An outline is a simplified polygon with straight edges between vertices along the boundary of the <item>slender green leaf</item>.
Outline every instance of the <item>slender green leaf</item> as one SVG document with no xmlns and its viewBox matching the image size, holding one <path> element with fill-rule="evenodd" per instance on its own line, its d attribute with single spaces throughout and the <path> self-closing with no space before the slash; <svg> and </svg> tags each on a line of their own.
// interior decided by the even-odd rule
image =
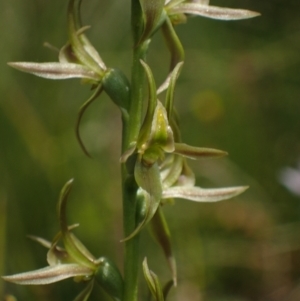
<svg viewBox="0 0 300 301">
<path fill-rule="evenodd" d="M 172 274 L 172 278 L 175 286 L 177 285 L 177 276 L 176 261 L 172 251 L 171 238 L 170 232 L 166 221 L 163 212 L 161 208 L 159 207 L 152 219 L 150 223 L 151 227 L 151 231 L 155 239 L 161 247 L 163 251 L 169 265 Z"/>
</svg>

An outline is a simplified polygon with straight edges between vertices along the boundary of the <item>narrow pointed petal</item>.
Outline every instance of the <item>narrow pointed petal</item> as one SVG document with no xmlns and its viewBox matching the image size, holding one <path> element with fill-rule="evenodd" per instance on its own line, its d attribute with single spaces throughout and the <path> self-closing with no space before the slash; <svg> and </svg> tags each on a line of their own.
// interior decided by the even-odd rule
<svg viewBox="0 0 300 301">
<path fill-rule="evenodd" d="M 67 200 L 71 190 L 73 182 L 73 179 L 70 179 L 64 186 L 61 191 L 59 200 L 58 205 L 58 212 L 61 230 L 63 240 L 65 248 L 69 255 L 77 262 L 91 269 L 95 269 L 95 265 L 93 261 L 88 257 L 84 253 L 80 248 L 76 241 L 69 231 L 67 224 L 66 212 Z"/>
<path fill-rule="evenodd" d="M 14 68 L 24 72 L 30 73 L 34 75 L 48 79 L 52 79 L 57 80 L 73 78 L 81 78 L 90 79 L 96 81 L 100 81 L 99 75 L 87 68 L 81 65 L 72 63 L 67 63 L 49 62 L 43 63 L 21 62 L 11 62 L 7 64 Z"/>
<path fill-rule="evenodd" d="M 52 283 L 60 281 L 69 278 L 79 276 L 88 275 L 92 275 L 92 270 L 86 267 L 76 264 L 63 264 L 61 265 L 51 266 L 33 271 L 17 274 L 9 276 L 3 276 L 2 278 L 6 281 L 12 282 L 17 284 L 28 285 L 43 285 Z"/>
<path fill-rule="evenodd" d="M 138 143 L 139 147 L 146 142 L 149 138 L 154 113 L 157 106 L 156 86 L 153 74 L 150 68 L 143 60 L 140 61 L 146 73 L 147 78 L 148 82 L 148 94 L 149 92 L 148 101 L 148 105 L 146 115 L 142 126 Z"/>
<path fill-rule="evenodd" d="M 165 22 L 162 26 L 162 31 L 167 47 L 171 54 L 170 67 L 169 66 L 170 73 L 165 81 L 159 88 L 157 92 L 159 94 L 165 90 L 166 90 L 169 84 L 170 79 L 172 71 L 178 63 L 184 61 L 184 56 L 185 56 L 183 47 L 177 35 L 169 18 L 167 18 Z"/>
<path fill-rule="evenodd" d="M 161 208 L 158 208 L 158 209 L 153 217 L 150 224 L 151 226 L 151 231 L 155 239 L 161 247 L 163 251 L 169 265 L 172 275 L 173 282 L 175 287 L 177 284 L 177 276 L 176 261 L 172 251 L 170 231 Z"/>
<path fill-rule="evenodd" d="M 79 29 L 78 26 L 80 26 L 79 21 L 80 18 L 79 13 L 79 7 L 75 7 L 75 0 L 69 0 L 68 11 L 68 27 L 70 42 L 72 46 L 73 51 L 77 58 L 81 63 L 89 68 L 101 76 L 103 76 L 104 71 L 94 59 L 87 51 L 84 46 L 83 42 L 79 37 L 77 33 Z"/>
<path fill-rule="evenodd" d="M 94 280 L 91 280 L 83 291 L 82 290 L 73 301 L 87 301 L 93 289 L 94 284 Z"/>
<path fill-rule="evenodd" d="M 191 146 L 183 143 L 175 143 L 175 148 L 174 153 L 181 155 L 188 158 L 193 159 L 209 158 L 222 157 L 227 155 L 227 152 L 225 152 L 220 150 L 208 148 L 204 148 Z"/>
<path fill-rule="evenodd" d="M 260 15 L 260 13 L 252 11 L 241 9 L 235 9 L 204 5 L 197 3 L 182 3 L 169 9 L 168 12 L 169 15 L 176 14 L 182 14 L 180 13 L 197 15 L 209 18 L 223 20 L 235 20 L 246 19 L 256 17 Z"/>
<path fill-rule="evenodd" d="M 100 68 L 104 70 L 106 70 L 107 69 L 105 64 L 104 62 L 97 51 L 92 44 L 84 34 L 82 34 L 81 33 L 80 38 L 83 43 L 83 46 L 87 53 L 93 58 L 95 62 L 97 62 Z"/>
<path fill-rule="evenodd" d="M 80 252 L 82 254 L 87 258 L 90 260 L 88 261 L 95 262 L 96 260 L 96 259 L 85 246 L 75 235 L 76 234 L 70 233 L 70 235 L 74 244 L 76 247 Z"/>
<path fill-rule="evenodd" d="M 166 97 L 165 105 L 169 121 L 172 117 L 173 108 L 174 100 L 174 95 L 175 85 L 178 77 L 182 68 L 183 64 L 183 62 L 179 62 L 172 71 L 170 78 L 170 80 L 167 92 Z"/>
<path fill-rule="evenodd" d="M 236 196 L 244 192 L 249 186 L 243 186 L 223 188 L 210 189 L 206 189 L 198 187 L 175 186 L 167 189 L 163 191 L 163 198 L 180 198 L 189 200 L 197 202 L 216 202 L 228 199 Z"/>
<path fill-rule="evenodd" d="M 146 257 L 145 257 L 142 264 L 143 269 L 143 273 L 148 286 L 148 287 L 153 295 L 155 295 L 155 284 L 153 280 L 151 272 L 148 266 L 147 259 Z"/>
</svg>

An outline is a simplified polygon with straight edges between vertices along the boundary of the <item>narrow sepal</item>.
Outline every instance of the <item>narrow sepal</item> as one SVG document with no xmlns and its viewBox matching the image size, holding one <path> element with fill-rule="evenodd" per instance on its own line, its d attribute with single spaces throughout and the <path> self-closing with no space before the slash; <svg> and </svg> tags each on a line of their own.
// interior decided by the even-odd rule
<svg viewBox="0 0 300 301">
<path fill-rule="evenodd" d="M 83 291 L 81 291 L 73 301 L 87 301 L 93 289 L 94 284 L 94 280 L 90 280 L 88 284 Z"/>
<path fill-rule="evenodd" d="M 145 279 L 150 290 L 152 294 L 155 299 L 155 301 L 164 301 L 163 291 L 162 290 L 161 285 L 158 278 L 156 274 L 149 269 L 147 262 L 147 258 L 145 258 L 143 262 L 143 271 Z"/>
<path fill-rule="evenodd" d="M 12 282 L 17 284 L 26 285 L 43 285 L 52 283 L 60 281 L 69 278 L 79 276 L 88 275 L 92 275 L 92 270 L 88 268 L 78 264 L 63 264 L 59 265 L 51 266 L 40 269 L 33 271 L 17 274 L 9 276 L 3 276 L 2 278 L 6 281 Z"/>
<path fill-rule="evenodd" d="M 158 208 L 150 223 L 151 227 L 151 231 L 155 239 L 161 247 L 163 251 L 169 265 L 172 275 L 173 282 L 175 287 L 177 284 L 177 276 L 176 261 L 172 251 L 171 238 L 170 232 L 166 221 L 163 212 L 161 208 Z"/>
<path fill-rule="evenodd" d="M 168 11 L 168 15 L 177 14 L 190 14 L 197 15 L 209 18 L 223 20 L 238 20 L 252 18 L 260 15 L 260 13 L 252 11 L 241 9 L 236 9 L 220 7 L 200 4 L 198 3 L 182 3 L 172 7 Z"/>
<path fill-rule="evenodd" d="M 232 198 L 244 192 L 249 186 L 243 186 L 223 188 L 210 189 L 206 189 L 198 187 L 176 186 L 164 190 L 162 198 L 180 198 L 198 202 L 216 202 Z"/>
<path fill-rule="evenodd" d="M 156 86 L 152 71 L 151 70 L 149 66 L 144 61 L 140 60 L 141 64 L 143 67 L 145 71 L 148 83 L 148 102 L 147 111 L 140 132 L 138 143 L 138 148 L 139 148 L 144 144 L 145 144 L 149 137 L 151 130 L 151 126 L 153 118 L 153 117 L 157 104 Z"/>
<path fill-rule="evenodd" d="M 75 7 L 75 0 L 71 0 L 69 1 L 68 10 L 68 26 L 70 42 L 71 45 L 75 55 L 80 62 L 101 76 L 103 75 L 103 71 L 104 71 L 86 49 L 82 40 L 79 38 L 78 33 L 79 28 L 78 27 L 80 26 L 79 21 L 80 18 L 79 13 L 79 7 Z"/>
<path fill-rule="evenodd" d="M 183 143 L 175 143 L 175 148 L 174 153 L 178 154 L 191 159 L 211 158 L 218 157 L 226 156 L 227 152 L 215 149 L 198 147 L 191 146 Z"/>
<path fill-rule="evenodd" d="M 172 71 L 170 75 L 170 79 L 168 87 L 166 96 L 165 105 L 169 121 L 172 117 L 172 115 L 174 104 L 174 95 L 175 85 L 178 77 L 182 68 L 183 64 L 183 62 L 179 62 Z"/>
<path fill-rule="evenodd" d="M 93 80 L 97 82 L 101 80 L 98 74 L 84 66 L 79 64 L 71 63 L 48 62 L 44 63 L 24 62 L 11 62 L 7 64 L 12 67 L 21 71 L 25 72 L 41 77 L 48 79 L 60 80 L 64 79 L 77 78 L 83 78 Z"/>
<path fill-rule="evenodd" d="M 67 202 L 73 183 L 73 179 L 70 179 L 64 186 L 61 191 L 59 200 L 58 205 L 58 212 L 61 230 L 63 240 L 65 248 L 69 255 L 77 262 L 92 269 L 95 269 L 95 265 L 91 259 L 86 256 L 85 250 L 81 248 L 81 244 L 76 241 L 69 231 L 67 224 L 66 211 Z"/>
</svg>

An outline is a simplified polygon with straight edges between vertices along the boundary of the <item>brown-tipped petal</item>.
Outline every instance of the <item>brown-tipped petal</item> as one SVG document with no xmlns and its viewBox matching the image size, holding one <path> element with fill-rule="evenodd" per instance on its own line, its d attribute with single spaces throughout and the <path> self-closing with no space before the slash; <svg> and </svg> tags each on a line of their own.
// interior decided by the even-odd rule
<svg viewBox="0 0 300 301">
<path fill-rule="evenodd" d="M 210 6 L 197 3 L 182 3 L 169 9 L 168 12 L 169 15 L 176 14 L 182 14 L 180 13 L 197 15 L 209 18 L 223 20 L 238 20 L 251 18 L 256 17 L 260 15 L 260 13 L 252 11 L 242 9 L 238 9 L 226 8 L 214 6 Z"/>
<path fill-rule="evenodd" d="M 178 154 L 191 159 L 211 158 L 218 157 L 226 156 L 228 153 L 220 150 L 209 148 L 196 147 L 192 146 L 182 143 L 175 143 L 175 148 L 174 153 Z"/>
<path fill-rule="evenodd" d="M 169 265 L 172 275 L 173 282 L 175 287 L 177 284 L 177 274 L 176 261 L 172 251 L 171 238 L 170 232 L 162 210 L 163 209 L 159 208 L 158 209 L 150 223 L 151 227 L 151 231 L 155 239 L 161 247 L 163 251 Z"/>
<path fill-rule="evenodd" d="M 87 68 L 81 65 L 72 63 L 67 63 L 49 62 L 43 63 L 21 62 L 11 62 L 7 64 L 12 67 L 21 71 L 25 72 L 41 77 L 48 79 L 60 80 L 64 79 L 77 78 L 82 78 L 94 80 L 99 82 L 100 78 L 99 75 Z"/>
<path fill-rule="evenodd" d="M 163 191 L 163 198 L 180 198 L 198 202 L 216 202 L 228 199 L 236 196 L 248 189 L 248 186 L 243 186 L 223 188 L 210 189 L 206 189 L 198 187 L 175 186 L 170 188 Z"/>
<path fill-rule="evenodd" d="M 17 274 L 9 276 L 3 276 L 2 278 L 6 281 L 12 282 L 17 284 L 26 285 L 43 285 L 52 283 L 60 281 L 69 278 L 77 276 L 83 276 L 87 275 L 87 276 L 92 274 L 92 270 L 86 267 L 76 264 L 63 264 L 61 265 L 51 266 L 33 271 Z"/>
</svg>

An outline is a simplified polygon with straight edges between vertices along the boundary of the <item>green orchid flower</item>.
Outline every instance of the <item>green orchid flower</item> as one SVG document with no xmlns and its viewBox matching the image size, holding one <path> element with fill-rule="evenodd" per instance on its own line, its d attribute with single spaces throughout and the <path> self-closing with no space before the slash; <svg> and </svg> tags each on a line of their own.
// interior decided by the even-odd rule
<svg viewBox="0 0 300 301">
<path fill-rule="evenodd" d="M 162 83 L 158 90 L 158 94 L 167 89 L 172 71 L 179 62 L 183 61 L 185 56 L 183 47 L 173 26 L 186 22 L 188 17 L 194 16 L 198 16 L 225 21 L 246 19 L 256 17 L 260 15 L 260 13 L 243 9 L 237 9 L 215 6 L 211 6 L 209 0 L 155 0 L 151 1 L 145 0 L 140 0 L 140 3 L 143 14 L 144 28 L 140 39 L 140 43 L 150 39 L 157 30 L 161 29 L 168 49 L 171 55 L 170 64 L 170 72 L 165 82 Z"/>
<path fill-rule="evenodd" d="M 68 31 L 69 41 L 60 49 L 58 57 L 58 62 L 46 62 L 42 63 L 30 62 L 11 62 L 7 64 L 14 68 L 46 79 L 59 80 L 75 78 L 81 78 L 84 84 L 91 84 L 94 92 L 88 100 L 83 104 L 79 110 L 76 125 L 76 137 L 82 149 L 86 155 L 90 157 L 90 155 L 81 139 L 79 131 L 79 127 L 83 114 L 89 105 L 105 91 L 114 103 L 120 108 L 122 115 L 124 121 L 128 120 L 128 111 L 130 92 L 130 85 L 128 80 L 124 74 L 119 69 L 111 68 L 107 68 L 104 62 L 97 51 L 89 40 L 85 34 L 89 26 L 82 26 L 80 11 L 82 0 L 69 0 L 67 15 L 68 19 Z"/>
<path fill-rule="evenodd" d="M 195 182 L 194 176 L 186 162 L 186 158 L 194 159 L 205 158 L 221 157 L 227 154 L 226 152 L 219 150 L 207 148 L 202 148 L 190 146 L 181 142 L 180 135 L 173 108 L 173 104 L 175 84 L 183 63 L 178 63 L 171 74 L 166 95 L 165 106 L 157 99 L 157 94 L 155 82 L 150 68 L 145 62 L 141 61 L 147 76 L 149 89 L 148 106 L 144 121 L 141 127 L 139 136 L 137 141 L 133 141 L 128 149 L 121 157 L 120 161 L 124 163 L 132 156 L 134 164 L 133 171 L 136 182 L 139 188 L 137 197 L 144 200 L 143 212 L 143 216 L 133 233 L 126 237 L 123 241 L 130 239 L 138 233 L 152 219 L 163 199 L 180 198 L 201 202 L 213 202 L 228 199 L 241 193 L 248 187 L 237 187 L 213 189 L 205 189 L 194 186 Z"/>
<path fill-rule="evenodd" d="M 60 281 L 69 278 L 73 278 L 77 282 L 88 282 L 87 286 L 73 301 L 80 301 L 87 300 L 93 288 L 94 282 L 98 283 L 115 301 L 121 301 L 123 292 L 123 279 L 117 267 L 112 261 L 105 257 L 101 257 L 97 259 L 93 256 L 78 238 L 70 231 L 79 225 L 67 226 L 66 211 L 67 200 L 72 187 L 73 179 L 66 183 L 61 192 L 58 205 L 58 213 L 60 225 L 60 231 L 51 242 L 39 237 L 31 236 L 29 237 L 36 241 L 48 249 L 47 258 L 48 266 L 44 268 L 28 272 L 2 277 L 4 280 L 18 284 L 27 285 L 44 285 Z M 64 248 L 58 246 L 59 240 L 63 240 Z"/>
</svg>

